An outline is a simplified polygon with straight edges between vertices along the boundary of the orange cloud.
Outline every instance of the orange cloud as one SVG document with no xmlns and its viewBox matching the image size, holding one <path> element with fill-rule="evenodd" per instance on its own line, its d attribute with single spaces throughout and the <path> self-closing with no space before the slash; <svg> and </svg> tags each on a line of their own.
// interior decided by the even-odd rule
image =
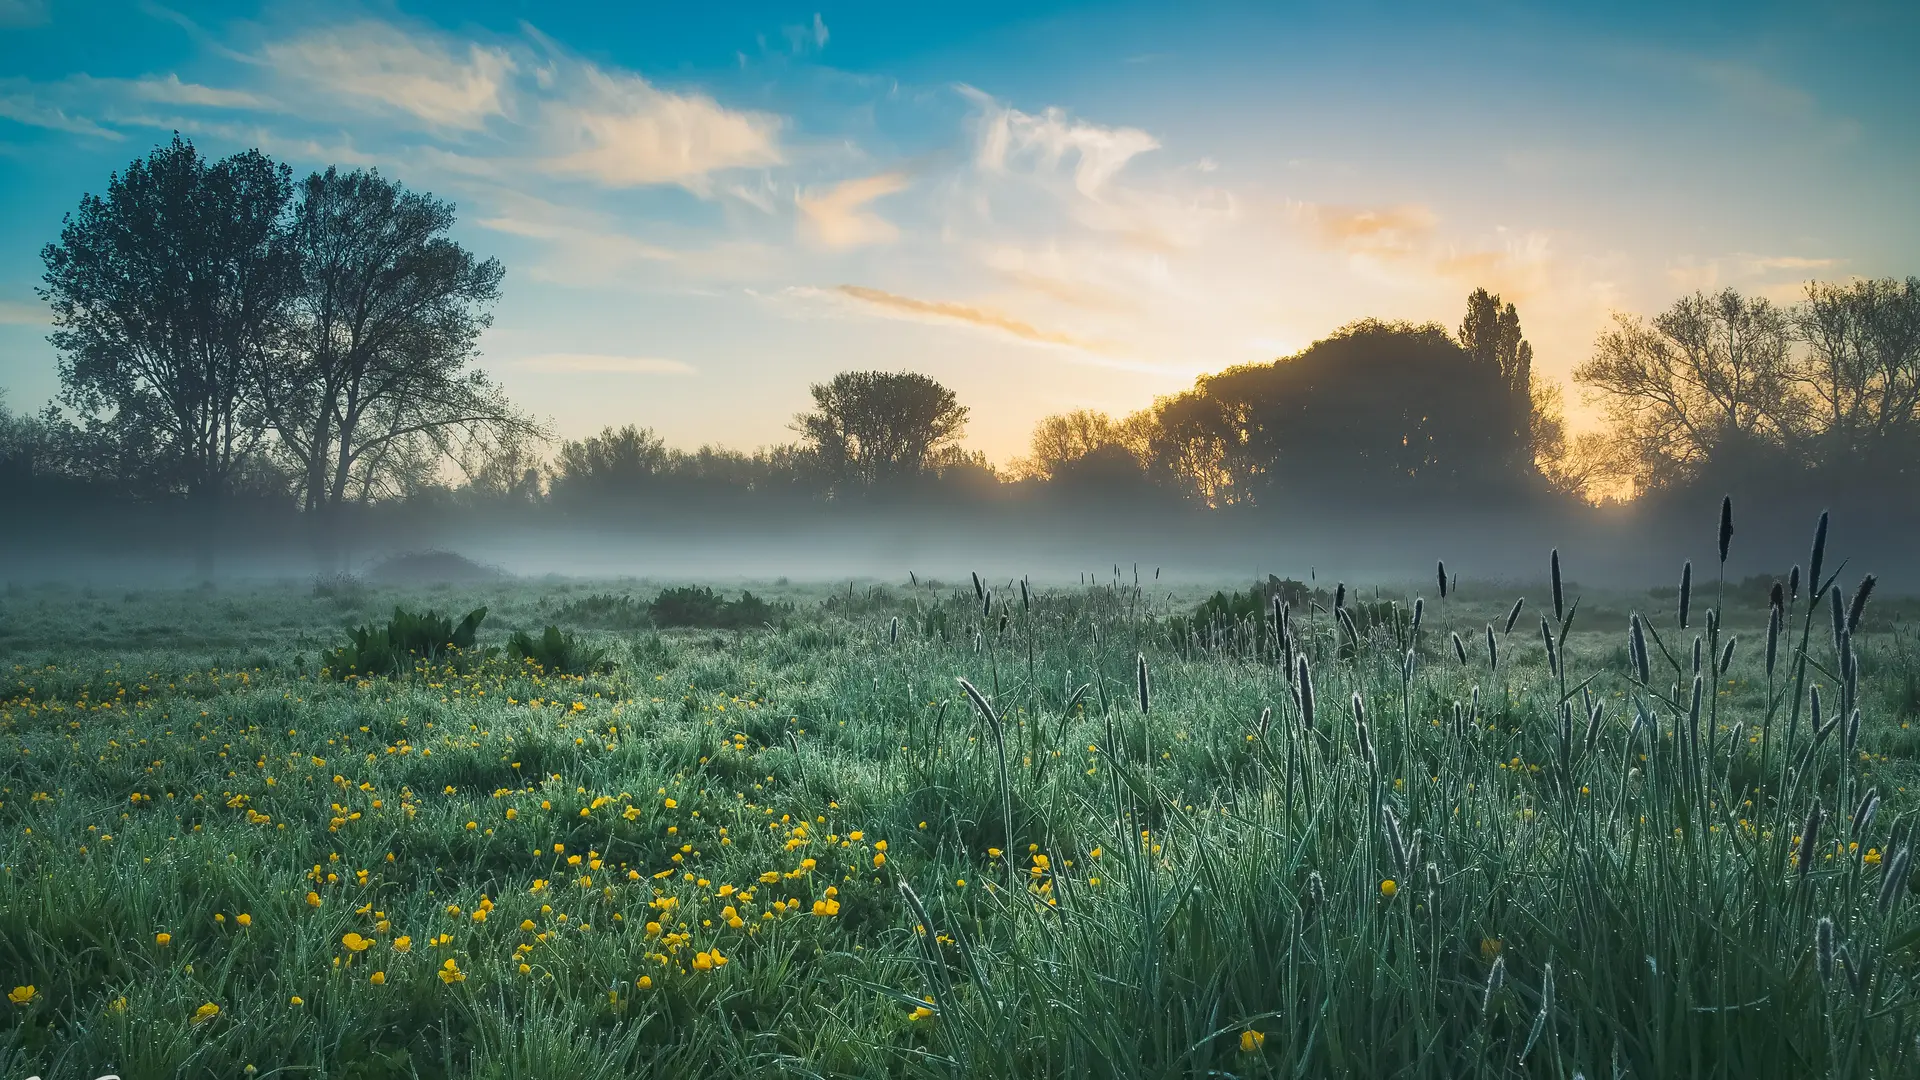
<svg viewBox="0 0 1920 1080">
<path fill-rule="evenodd" d="M 1364 208 L 1309 204 L 1301 204 L 1295 212 L 1309 226 L 1319 241 L 1326 247 L 1351 253 L 1391 257 L 1402 257 L 1417 254 L 1432 235 L 1438 219 L 1429 208 L 1417 205 L 1382 208 Z"/>
<path fill-rule="evenodd" d="M 997 331 L 1028 341 L 1096 352 L 1110 351 L 1109 346 L 1060 332 L 1045 330 L 998 312 L 949 302 L 919 300 L 864 286 L 841 284 L 835 290 L 845 296 L 904 316 L 941 321 L 953 321 Z"/>
<path fill-rule="evenodd" d="M 889 243 L 898 238 L 898 229 L 890 222 L 868 209 L 867 204 L 878 198 L 904 190 L 909 184 L 903 173 L 892 172 L 845 181 L 823 190 L 807 190 L 796 197 L 797 207 L 813 238 L 827 247 L 838 248 Z"/>
</svg>

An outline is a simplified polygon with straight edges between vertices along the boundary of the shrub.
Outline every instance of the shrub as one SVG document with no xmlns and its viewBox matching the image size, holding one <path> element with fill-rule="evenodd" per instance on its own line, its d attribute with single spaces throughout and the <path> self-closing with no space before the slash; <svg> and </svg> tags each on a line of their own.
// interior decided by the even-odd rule
<svg viewBox="0 0 1920 1080">
<path fill-rule="evenodd" d="M 323 654 L 323 667 L 336 678 L 395 676 L 409 672 L 418 662 L 434 663 L 474 649 L 477 630 L 488 611 L 483 607 L 470 612 L 458 623 L 434 610 L 416 614 L 397 607 L 386 627 L 366 626 L 348 629 L 349 643 Z"/>
<path fill-rule="evenodd" d="M 650 625 L 648 605 L 628 595 L 615 596 L 609 593 L 592 595 L 568 601 L 560 605 L 554 614 L 559 621 L 608 629 L 637 629 Z"/>
<path fill-rule="evenodd" d="M 704 585 L 663 589 L 650 605 L 650 615 L 655 626 L 721 629 L 739 629 L 766 624 L 793 611 L 792 604 L 768 602 L 744 590 L 739 600 L 729 601 Z"/>
<path fill-rule="evenodd" d="M 556 625 L 548 625 L 541 637 L 535 638 L 523 631 L 516 631 L 509 640 L 508 647 L 513 658 L 522 662 L 531 661 L 547 674 L 594 674 L 613 670 L 607 658 L 607 650 L 590 648 L 570 632 L 563 634 Z"/>
</svg>

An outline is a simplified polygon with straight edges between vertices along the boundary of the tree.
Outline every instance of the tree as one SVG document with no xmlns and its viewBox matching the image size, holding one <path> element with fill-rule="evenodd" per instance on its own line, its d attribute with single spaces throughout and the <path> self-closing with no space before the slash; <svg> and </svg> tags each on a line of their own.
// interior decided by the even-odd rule
<svg viewBox="0 0 1920 1080">
<path fill-rule="evenodd" d="M 1775 464 L 1796 412 L 1788 313 L 1763 298 L 1745 298 L 1731 288 L 1711 297 L 1700 292 L 1680 300 L 1649 324 L 1628 315 L 1617 316 L 1615 328 L 1599 336 L 1594 354 L 1574 375 L 1602 404 L 1625 469 L 1640 489 L 1683 486 L 1709 478 L 1729 483 L 1752 478 Z"/>
<path fill-rule="evenodd" d="M 226 495 L 265 433 L 249 394 L 253 372 L 276 344 L 285 303 L 298 282 L 298 260 L 281 221 L 291 195 L 290 173 L 255 150 L 209 164 L 177 132 L 172 141 L 111 177 L 105 197 L 85 195 L 77 211 L 64 217 L 60 240 L 43 248 L 44 285 L 38 292 L 52 306 L 63 400 L 81 415 L 95 457 L 94 468 L 125 479 L 142 495 L 182 494 L 199 503 Z"/>
<path fill-rule="evenodd" d="M 1030 438 L 1030 455 L 1014 462 L 1013 472 L 1017 477 L 1088 487 L 1126 486 L 1143 478 L 1142 463 L 1146 458 L 1151 440 L 1152 416 L 1150 409 L 1118 421 L 1103 412 L 1085 409 L 1043 417 L 1036 425 Z"/>
<path fill-rule="evenodd" d="M 619 429 L 610 427 L 587 439 L 562 443 L 551 480 L 551 494 L 556 501 L 582 503 L 629 499 L 647 490 L 666 469 L 669 457 L 663 441 L 652 430 L 628 425 Z"/>
<path fill-rule="evenodd" d="M 796 416 L 795 426 L 829 474 L 840 481 L 867 488 L 918 475 L 926 470 L 935 452 L 957 442 L 968 416 L 968 408 L 959 404 L 953 392 L 925 375 L 908 372 L 842 372 L 828 382 L 810 387 L 816 409 Z"/>
<path fill-rule="evenodd" d="M 1363 320 L 1274 363 L 1235 368 L 1198 380 L 1193 390 L 1158 402 L 1150 463 L 1155 474 L 1171 480 L 1208 505 L 1271 502 L 1287 494 L 1360 495 L 1495 493 L 1520 489 L 1532 482 L 1533 468 L 1511 423 L 1486 421 L 1490 412 L 1498 417 L 1512 395 L 1507 378 L 1497 367 L 1477 361 L 1439 326 Z"/>
<path fill-rule="evenodd" d="M 1811 459 L 1832 472 L 1846 472 L 1867 484 L 1893 479 L 1911 485 L 1920 455 L 1920 277 L 1901 282 L 1891 279 L 1857 281 L 1846 284 L 1808 283 L 1805 303 L 1796 311 L 1795 330 L 1805 349 L 1795 376 L 1805 395 L 1805 419 Z"/>
<path fill-rule="evenodd" d="M 504 270 L 496 259 L 481 260 L 445 235 L 456 220 L 453 204 L 408 189 L 374 171 L 341 172 L 332 167 L 305 179 L 289 231 L 301 262 L 300 284 L 288 315 L 285 348 L 264 357 L 257 374 L 261 410 L 276 431 L 282 451 L 294 463 L 307 510 L 397 493 L 434 481 L 441 463 L 462 456 L 460 444 L 537 434 L 535 425 L 518 414 L 483 373 L 469 369 L 479 334 L 490 324 L 489 306 L 497 299 Z"/>
<path fill-rule="evenodd" d="M 1550 415 L 1543 415 L 1538 406 L 1551 406 L 1551 400 L 1540 398 L 1544 384 L 1536 385 L 1532 369 L 1533 349 L 1523 336 L 1516 307 L 1510 302 L 1502 306 L 1500 296 L 1478 287 L 1469 295 L 1467 310 L 1458 334 L 1458 342 L 1477 366 L 1497 374 L 1506 391 L 1505 398 L 1487 403 L 1491 410 L 1489 420 L 1500 425 L 1510 441 L 1516 467 L 1524 470 L 1534 467 L 1541 437 L 1551 441 L 1555 436 Z"/>
</svg>

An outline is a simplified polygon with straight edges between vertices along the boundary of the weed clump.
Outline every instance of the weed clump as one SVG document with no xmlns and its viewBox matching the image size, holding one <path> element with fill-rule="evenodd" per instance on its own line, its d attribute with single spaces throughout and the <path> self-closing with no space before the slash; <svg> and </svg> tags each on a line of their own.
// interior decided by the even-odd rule
<svg viewBox="0 0 1920 1080">
<path fill-rule="evenodd" d="M 474 651 L 477 631 L 488 610 L 483 607 L 470 612 L 458 623 L 434 610 L 416 614 L 398 607 L 385 627 L 369 625 L 348 629 L 349 643 L 323 654 L 323 670 L 338 679 L 402 675 L 421 663 L 432 664 Z M 479 654 L 480 660 L 491 654 L 490 649 Z"/>
<path fill-rule="evenodd" d="M 611 672 L 613 665 L 607 660 L 607 649 L 595 649 L 578 640 L 572 632 L 562 633 L 557 626 L 548 625 L 541 636 L 537 638 L 518 630 L 509 638 L 508 651 L 515 660 L 536 665 L 543 673 L 583 675 Z"/>
</svg>

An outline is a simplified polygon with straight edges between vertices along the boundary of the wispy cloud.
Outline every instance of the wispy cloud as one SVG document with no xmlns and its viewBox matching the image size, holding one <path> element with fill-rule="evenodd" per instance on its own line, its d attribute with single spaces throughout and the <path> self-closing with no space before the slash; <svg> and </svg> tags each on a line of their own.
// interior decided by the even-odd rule
<svg viewBox="0 0 1920 1080">
<path fill-rule="evenodd" d="M 660 90 L 638 75 L 608 71 L 583 62 L 565 80 L 564 93 L 541 102 L 539 127 L 553 151 L 539 166 L 550 172 L 580 176 L 611 187 L 674 183 L 706 195 L 711 174 L 732 169 L 771 166 L 783 161 L 778 142 L 780 122 L 769 115 L 728 109 L 707 95 Z"/>
<path fill-rule="evenodd" d="M 145 100 L 161 103 L 231 109 L 254 109 L 277 108 L 275 103 L 258 95 L 240 90 L 222 89 L 181 81 L 177 74 L 170 74 L 164 78 L 149 78 L 133 81 L 130 86 L 135 96 Z"/>
<path fill-rule="evenodd" d="M 116 141 L 123 140 L 125 136 L 121 133 L 105 127 L 86 117 L 70 115 L 66 108 L 43 101 L 36 93 L 25 89 L 0 89 L 0 117 L 30 126 Z M 24 80 L 12 80 L 15 87 L 24 85 Z"/>
<path fill-rule="evenodd" d="M 1000 312 L 978 307 L 948 302 L 923 300 L 858 285 L 842 284 L 833 289 L 839 294 L 898 317 L 947 323 L 963 324 L 1001 333 L 1030 342 L 1095 352 L 1111 352 L 1112 346 L 1061 332 L 1046 330 Z"/>
<path fill-rule="evenodd" d="M 1003 172 L 1013 165 L 1025 164 L 1051 171 L 1071 156 L 1074 160 L 1073 181 L 1081 195 L 1097 199 L 1106 185 L 1133 157 L 1160 148 L 1159 141 L 1143 130 L 1127 127 L 1109 127 L 1073 119 L 1062 109 L 1051 107 L 1033 115 L 1003 104 L 975 88 L 962 85 L 958 90 L 980 110 L 975 120 L 975 160 L 977 167 L 986 172 Z"/>
<path fill-rule="evenodd" d="M 1402 257 L 1421 251 L 1431 240 L 1438 218 L 1428 207 L 1417 205 L 1371 208 L 1300 203 L 1295 205 L 1295 214 L 1322 246 L 1345 253 L 1375 256 Z"/>
<path fill-rule="evenodd" d="M 469 42 L 464 50 L 431 34 L 411 34 L 385 21 L 366 20 L 349 24 L 319 27 L 293 38 L 267 44 L 263 53 L 282 77 L 384 111 L 407 113 L 432 125 L 471 130 L 506 112 L 507 82 L 517 65 L 506 50 Z"/>
<path fill-rule="evenodd" d="M 898 227 L 867 208 L 867 204 L 878 198 L 904 190 L 909 185 L 906 176 L 896 171 L 844 181 L 821 190 L 809 189 L 796 195 L 796 204 L 809 237 L 828 247 L 837 248 L 890 243 L 898 237 Z"/>
<path fill-rule="evenodd" d="M 531 370 L 552 373 L 608 373 L 646 375 L 692 375 L 696 370 L 685 362 L 666 358 L 602 354 L 570 353 L 548 353 L 521 359 L 516 366 Z"/>
</svg>

